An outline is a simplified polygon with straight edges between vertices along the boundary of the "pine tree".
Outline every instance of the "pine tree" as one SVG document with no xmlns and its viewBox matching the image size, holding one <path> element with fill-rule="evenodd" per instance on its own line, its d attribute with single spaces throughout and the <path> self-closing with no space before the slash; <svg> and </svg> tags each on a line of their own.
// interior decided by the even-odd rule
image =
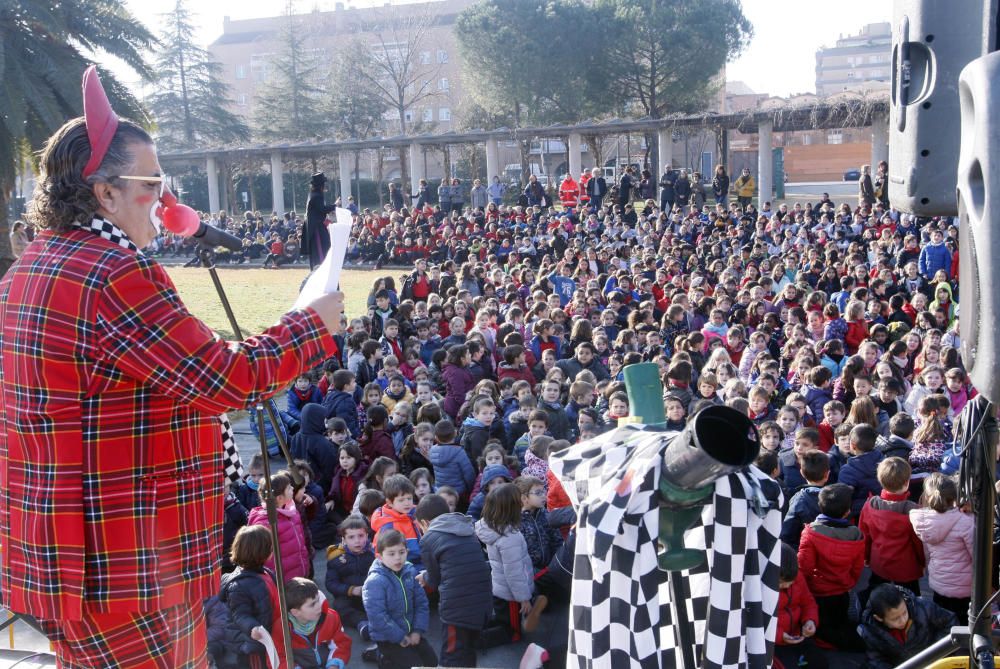
<svg viewBox="0 0 1000 669">
<path fill-rule="evenodd" d="M 154 67 L 156 74 L 155 91 L 147 101 L 156 122 L 158 145 L 164 149 L 192 149 L 200 146 L 225 145 L 250 141 L 250 130 L 240 117 L 229 110 L 231 103 L 229 86 L 221 80 L 221 65 L 211 59 L 209 53 L 193 43 L 194 21 L 183 0 L 175 0 L 174 10 L 162 15 L 165 27 L 159 36 L 160 44 Z"/>
<path fill-rule="evenodd" d="M 298 142 L 320 138 L 329 132 L 330 124 L 324 110 L 323 90 L 320 85 L 326 77 L 320 62 L 320 51 L 310 47 L 313 40 L 304 22 L 293 14 L 292 2 L 288 3 L 286 21 L 279 35 L 280 50 L 275 59 L 268 63 L 269 75 L 255 101 L 254 134 L 256 139 L 267 142 L 284 141 Z"/>
</svg>

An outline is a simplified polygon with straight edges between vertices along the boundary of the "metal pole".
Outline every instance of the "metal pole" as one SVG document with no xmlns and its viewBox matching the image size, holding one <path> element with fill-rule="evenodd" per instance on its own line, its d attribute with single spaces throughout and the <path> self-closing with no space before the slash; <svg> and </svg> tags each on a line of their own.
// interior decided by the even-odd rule
<svg viewBox="0 0 1000 669">
<path fill-rule="evenodd" d="M 291 643 L 290 629 L 286 604 L 283 568 L 279 551 L 277 511 L 273 491 L 270 486 L 270 458 L 268 453 L 264 422 L 264 413 L 266 412 L 288 463 L 292 462 L 287 446 L 281 435 L 278 420 L 269 402 L 257 404 L 258 430 L 264 469 L 264 479 L 261 490 L 261 498 L 267 511 L 272 540 L 275 566 L 276 586 L 279 600 L 280 616 L 285 644 L 285 658 L 286 666 L 291 667 L 295 666 Z M 215 268 L 211 248 L 200 246 L 200 257 L 203 265 L 209 272 L 235 336 L 239 340 L 243 340 L 243 335 L 231 307 Z M 296 485 L 302 485 L 302 478 L 294 468 L 288 467 Z"/>
</svg>

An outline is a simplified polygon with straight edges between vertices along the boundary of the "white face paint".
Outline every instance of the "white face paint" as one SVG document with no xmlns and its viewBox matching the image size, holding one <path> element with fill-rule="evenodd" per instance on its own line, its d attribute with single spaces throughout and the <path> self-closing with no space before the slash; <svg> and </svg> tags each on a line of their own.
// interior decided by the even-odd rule
<svg viewBox="0 0 1000 669">
<path fill-rule="evenodd" d="M 166 177 L 163 177 L 159 198 L 152 203 L 149 214 L 149 218 L 150 222 L 156 231 L 158 236 L 163 233 L 163 223 L 162 221 L 163 213 L 166 208 L 163 199 L 166 188 Z"/>
</svg>

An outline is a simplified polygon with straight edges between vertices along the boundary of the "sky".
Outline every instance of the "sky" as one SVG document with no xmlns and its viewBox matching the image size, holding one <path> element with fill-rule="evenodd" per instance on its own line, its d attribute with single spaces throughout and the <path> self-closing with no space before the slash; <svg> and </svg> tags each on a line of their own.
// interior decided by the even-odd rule
<svg viewBox="0 0 1000 669">
<path fill-rule="evenodd" d="M 742 81 L 756 92 L 785 97 L 792 94 L 815 91 L 815 52 L 821 46 L 833 46 L 841 35 L 857 34 L 865 24 L 892 20 L 892 2 L 883 0 L 743 0 L 744 13 L 754 26 L 754 36 L 749 46 L 739 58 L 727 65 L 727 80 Z M 190 10 L 195 13 L 199 27 L 195 38 L 205 46 L 222 34 L 223 17 L 228 16 L 234 19 L 281 15 L 286 7 L 286 0 L 212 0 L 204 3 L 187 3 Z M 174 0 L 125 0 L 126 4 L 136 16 L 155 32 L 160 14 L 173 8 Z M 302 13 L 314 9 L 333 10 L 336 0 L 295 0 L 296 11 Z M 385 4 L 385 0 L 343 0 L 346 4 L 361 7 Z M 125 67 L 115 66 L 115 70 L 127 81 L 135 80 Z M 402 4 L 410 0 L 391 0 L 391 4 Z"/>
</svg>

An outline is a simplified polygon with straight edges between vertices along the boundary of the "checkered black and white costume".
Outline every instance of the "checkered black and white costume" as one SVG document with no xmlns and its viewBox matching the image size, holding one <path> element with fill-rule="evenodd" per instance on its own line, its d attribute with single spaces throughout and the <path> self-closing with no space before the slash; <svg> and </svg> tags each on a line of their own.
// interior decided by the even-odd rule
<svg viewBox="0 0 1000 669">
<path fill-rule="evenodd" d="M 684 669 L 673 619 L 667 574 L 658 570 L 656 558 L 660 508 L 657 493 L 662 455 L 673 433 L 643 432 L 641 427 L 632 424 L 552 455 L 551 465 L 578 511 L 578 533 L 575 556 L 568 667 L 584 669 Z M 712 504 L 707 504 L 699 522 L 685 534 L 685 544 L 691 548 L 707 548 L 707 564 L 689 571 L 668 574 L 681 579 L 700 668 L 711 669 L 731 668 L 764 669 L 771 666 L 777 621 L 781 488 L 754 467 L 716 481 Z"/>
</svg>

